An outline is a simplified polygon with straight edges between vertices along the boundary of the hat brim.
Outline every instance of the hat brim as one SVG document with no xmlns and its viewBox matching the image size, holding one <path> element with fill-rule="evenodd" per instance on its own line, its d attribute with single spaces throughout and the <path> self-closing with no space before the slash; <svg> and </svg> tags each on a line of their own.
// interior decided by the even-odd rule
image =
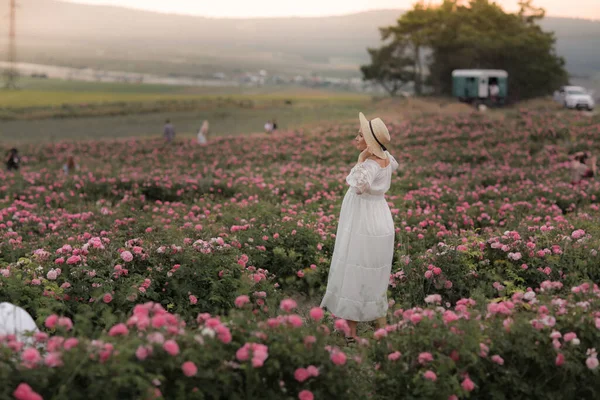
<svg viewBox="0 0 600 400">
<path fill-rule="evenodd" d="M 382 159 L 386 159 L 388 158 L 387 154 L 381 147 L 377 142 L 371 130 L 369 122 L 365 116 L 361 111 L 359 114 L 359 119 L 362 133 L 368 149 L 376 156 Z"/>
</svg>

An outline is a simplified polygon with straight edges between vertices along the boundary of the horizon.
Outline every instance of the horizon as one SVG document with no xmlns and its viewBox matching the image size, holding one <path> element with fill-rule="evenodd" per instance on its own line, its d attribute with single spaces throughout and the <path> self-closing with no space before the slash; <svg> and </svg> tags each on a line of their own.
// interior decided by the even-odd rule
<svg viewBox="0 0 600 400">
<path fill-rule="evenodd" d="M 363 12 L 393 10 L 402 11 L 409 10 L 415 2 L 414 0 L 356 0 L 352 1 L 334 0 L 327 3 L 327 7 L 324 8 L 321 0 L 306 0 L 301 7 L 297 8 L 295 4 L 276 2 L 272 0 L 255 0 L 252 4 L 244 2 L 241 8 L 239 4 L 234 7 L 232 3 L 240 2 L 236 0 L 223 0 L 216 5 L 199 4 L 185 0 L 173 0 L 166 4 L 161 0 L 57 0 L 64 2 L 97 6 L 107 6 L 166 14 L 184 15 L 216 19 L 257 19 L 334 17 L 357 14 Z M 579 0 L 580 7 L 565 7 L 563 0 L 537 0 L 534 5 L 545 9 L 547 17 L 558 17 L 600 21 L 600 2 L 596 0 Z M 508 12 L 515 12 L 518 8 L 518 0 L 498 0 L 495 2 Z M 232 9 L 238 10 L 232 13 Z"/>
</svg>

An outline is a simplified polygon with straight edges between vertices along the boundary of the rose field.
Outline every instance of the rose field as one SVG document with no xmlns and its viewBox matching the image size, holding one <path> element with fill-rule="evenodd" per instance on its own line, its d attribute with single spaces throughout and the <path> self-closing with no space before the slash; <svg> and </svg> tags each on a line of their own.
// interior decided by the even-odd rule
<svg viewBox="0 0 600 400">
<path fill-rule="evenodd" d="M 393 144 L 390 151 L 401 164 L 387 197 L 396 224 L 396 247 L 388 293 L 390 307 L 385 330 L 367 323 L 359 324 L 360 343 L 345 345 L 346 322 L 318 307 L 325 289 L 341 203 L 347 187 L 344 179 L 359 155 L 350 143 L 357 131 L 357 123 L 285 131 L 272 136 L 260 135 L 218 137 L 206 148 L 182 138 L 167 147 L 162 140 L 137 139 L 26 145 L 18 148 L 24 161 L 19 173 L 0 171 L 0 299 L 23 307 L 35 320 L 40 331 L 29 337 L 0 336 L 0 399 L 444 399 L 600 399 L 600 288 L 600 183 L 594 179 L 571 185 L 568 155 L 580 150 L 600 152 L 600 123 L 597 117 L 522 109 L 494 118 L 486 114 L 426 115 L 388 121 Z M 82 169 L 67 177 L 59 170 L 67 154 L 74 154 Z"/>
</svg>

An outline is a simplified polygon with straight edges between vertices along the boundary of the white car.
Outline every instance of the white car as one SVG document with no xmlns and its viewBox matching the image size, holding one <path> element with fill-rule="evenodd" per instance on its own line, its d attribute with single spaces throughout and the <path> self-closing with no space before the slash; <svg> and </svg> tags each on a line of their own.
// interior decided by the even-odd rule
<svg viewBox="0 0 600 400">
<path fill-rule="evenodd" d="M 592 94 L 587 91 L 583 88 L 578 86 L 562 86 L 559 91 L 555 92 L 555 100 L 569 109 L 586 109 L 590 111 L 594 110 L 595 104 Z"/>
</svg>

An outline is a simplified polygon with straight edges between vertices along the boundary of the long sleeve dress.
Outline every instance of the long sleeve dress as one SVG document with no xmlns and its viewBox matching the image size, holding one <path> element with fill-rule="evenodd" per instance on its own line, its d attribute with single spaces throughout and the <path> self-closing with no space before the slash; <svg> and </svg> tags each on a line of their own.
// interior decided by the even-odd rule
<svg viewBox="0 0 600 400">
<path fill-rule="evenodd" d="M 347 177 L 346 182 L 350 187 L 344 198 L 341 209 L 333 256 L 330 268 L 326 292 L 320 307 L 325 307 L 337 317 L 354 321 L 371 321 L 386 315 L 388 307 L 387 292 L 394 248 L 395 230 L 392 216 L 384 195 L 390 188 L 392 174 L 398 167 L 396 160 L 388 153 L 390 164 L 382 168 L 375 160 L 369 159 L 355 166 Z"/>
</svg>

